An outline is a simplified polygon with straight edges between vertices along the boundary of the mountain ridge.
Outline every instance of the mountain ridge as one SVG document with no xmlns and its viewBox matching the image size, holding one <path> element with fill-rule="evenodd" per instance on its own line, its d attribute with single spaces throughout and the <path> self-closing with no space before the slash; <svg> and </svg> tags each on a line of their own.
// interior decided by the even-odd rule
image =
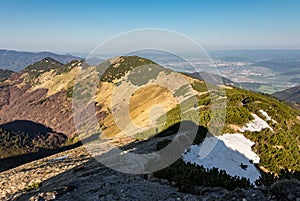
<svg viewBox="0 0 300 201">
<path fill-rule="evenodd" d="M 97 66 L 90 66 L 83 61 L 73 61 L 67 64 L 62 64 L 48 58 L 34 64 L 20 72 L 13 74 L 10 79 L 3 82 L 7 84 L 0 89 L 0 124 L 4 125 L 10 122 L 21 120 L 31 121 L 51 129 L 56 133 L 60 133 L 66 136 L 63 146 L 76 144 L 81 139 L 88 139 L 95 134 L 94 140 L 115 140 L 136 146 L 145 141 L 151 143 L 156 142 L 163 138 L 154 138 L 159 133 L 164 133 L 164 137 L 171 138 L 178 130 L 177 125 L 184 121 L 189 120 L 197 127 L 206 128 L 210 127 L 212 102 L 224 100 L 227 104 L 225 124 L 221 134 L 240 134 L 255 143 L 252 149 L 261 159 L 257 168 L 263 171 L 279 174 L 284 167 L 291 171 L 300 171 L 298 162 L 300 124 L 299 120 L 300 112 L 274 98 L 253 92 L 248 91 L 231 86 L 215 86 L 193 77 L 164 68 L 145 58 L 133 56 L 121 56 L 109 60 Z M 73 120 L 73 114 L 72 101 L 75 98 L 89 101 L 80 108 L 79 112 L 86 108 L 95 107 L 95 115 L 101 129 L 101 135 L 86 131 L 85 136 L 77 136 Z M 175 175 L 168 179 L 182 189 L 186 188 L 178 180 L 187 181 L 188 176 L 184 178 L 178 177 L 177 170 L 183 168 L 186 172 L 193 170 L 203 172 L 196 167 L 187 165 L 179 161 L 172 166 L 158 172 L 156 176 L 165 178 L 161 175 Z M 216 176 L 215 180 L 223 176 L 223 182 L 228 181 L 231 186 L 249 186 L 247 179 L 239 179 L 229 176 L 222 172 L 212 170 L 197 176 L 206 177 L 208 173 Z M 134 125 L 127 126 L 127 119 L 119 110 L 127 104 L 129 107 L 129 114 Z M 207 129 L 200 130 L 196 137 L 198 144 L 202 142 L 207 133 Z M 98 77 L 101 83 L 94 83 L 93 76 L 98 69 L 104 76 Z M 93 88 L 94 84 L 98 87 L 94 97 L 90 97 L 89 87 Z M 216 92 L 220 89 L 225 90 L 226 97 Z M 82 125 L 92 117 L 92 115 L 83 118 Z M 245 164 L 236 167 L 240 172 L 242 167 L 246 170 L 250 162 L 245 169 Z M 196 104 L 191 104 L 192 96 L 196 97 Z M 84 80 L 76 80 L 79 72 Z M 193 112 L 199 110 L 199 116 L 192 116 Z M 115 120 L 114 112 L 119 112 Z M 264 123 L 257 127 L 256 122 Z M 122 127 L 125 121 L 127 127 Z M 163 84 L 163 88 L 156 83 Z M 4 141 L 0 139 L 0 146 Z M 29 75 L 37 72 L 35 76 Z M 165 113 L 160 112 L 161 107 Z M 153 148 L 157 145 L 152 143 Z M 114 100 L 115 105 L 111 105 Z"/>
<path fill-rule="evenodd" d="M 0 69 L 10 70 L 15 71 L 19 71 L 23 69 L 27 66 L 35 62 L 42 60 L 43 58 L 50 57 L 55 59 L 62 63 L 66 64 L 72 60 L 81 60 L 82 58 L 75 56 L 74 56 L 67 54 L 63 55 L 50 52 L 40 52 L 36 53 L 23 51 L 7 50 L 0 49 Z"/>
<path fill-rule="evenodd" d="M 277 92 L 273 94 L 271 94 L 279 99 L 289 102 L 291 105 L 299 109 L 300 109 L 300 86 L 296 86 L 282 91 Z"/>
</svg>

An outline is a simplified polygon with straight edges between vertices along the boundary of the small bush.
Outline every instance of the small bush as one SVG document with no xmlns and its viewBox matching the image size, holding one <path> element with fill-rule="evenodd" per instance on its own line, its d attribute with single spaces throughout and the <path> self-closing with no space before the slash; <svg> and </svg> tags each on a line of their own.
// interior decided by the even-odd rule
<svg viewBox="0 0 300 201">
<path fill-rule="evenodd" d="M 284 179 L 274 183 L 270 188 L 270 190 L 271 194 L 275 196 L 277 199 L 282 200 L 296 200 L 296 198 L 300 196 L 300 184 L 299 180 L 291 179 Z"/>
<path fill-rule="evenodd" d="M 66 91 L 66 94 L 68 98 L 72 98 L 73 94 L 73 87 L 69 87 Z"/>
<path fill-rule="evenodd" d="M 34 189 L 40 188 L 41 187 L 41 183 L 39 182 L 35 183 L 33 183 L 30 185 L 26 187 L 25 187 L 24 191 L 30 191 Z"/>
<path fill-rule="evenodd" d="M 225 188 L 229 190 L 233 190 L 236 188 L 242 188 L 251 187 L 252 185 L 248 179 L 235 176 L 235 177 L 229 175 L 223 170 L 219 170 L 216 168 L 209 169 L 205 169 L 203 166 L 199 166 L 189 163 L 186 164 L 181 158 L 174 163 L 168 167 L 158 171 L 154 173 L 154 176 L 160 178 L 168 180 L 170 182 L 174 182 L 179 189 L 185 192 L 192 193 L 195 186 L 219 187 Z"/>
<path fill-rule="evenodd" d="M 248 179 L 235 176 L 235 177 L 229 175 L 223 170 L 218 170 L 217 168 L 207 169 L 202 166 L 195 165 L 190 163 L 185 163 L 180 157 L 176 162 L 169 166 L 165 168 L 154 173 L 155 177 L 168 180 L 170 183 L 174 182 L 179 189 L 185 192 L 192 193 L 195 186 L 220 187 L 225 188 L 229 190 L 233 190 L 236 188 L 244 188 L 248 187 L 253 186 Z M 157 144 L 157 150 L 161 150 L 171 142 L 171 140 L 163 140 Z"/>
</svg>

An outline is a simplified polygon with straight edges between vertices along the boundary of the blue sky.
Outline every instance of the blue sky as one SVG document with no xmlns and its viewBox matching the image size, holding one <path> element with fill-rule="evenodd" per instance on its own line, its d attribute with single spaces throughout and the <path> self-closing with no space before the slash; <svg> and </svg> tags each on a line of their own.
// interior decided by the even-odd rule
<svg viewBox="0 0 300 201">
<path fill-rule="evenodd" d="M 193 39 L 206 49 L 277 49 L 300 48 L 300 0 L 255 0 L 249 1 L 235 0 L 222 1 L 210 0 L 188 1 L 140 1 L 65 1 L 53 0 L 45 1 L 29 0 L 25 1 L 19 0 L 11 0 L 9 1 L 0 1 L 0 22 L 1 26 L 0 49 L 9 49 L 39 51 L 70 52 L 89 52 L 106 39 L 120 33 L 134 29 L 149 28 L 158 28 L 169 29 L 183 34 Z"/>
</svg>

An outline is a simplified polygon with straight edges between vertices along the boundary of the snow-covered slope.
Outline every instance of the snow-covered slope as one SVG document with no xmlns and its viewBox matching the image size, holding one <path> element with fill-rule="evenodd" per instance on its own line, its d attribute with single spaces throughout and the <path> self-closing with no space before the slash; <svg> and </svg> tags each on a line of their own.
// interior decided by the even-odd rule
<svg viewBox="0 0 300 201">
<path fill-rule="evenodd" d="M 205 167 L 210 169 L 214 167 L 224 170 L 230 175 L 249 178 L 250 182 L 253 183 L 260 177 L 260 173 L 254 164 L 259 163 L 260 159 L 258 155 L 252 151 L 251 147 L 255 144 L 255 143 L 244 137 L 244 135 L 239 133 L 233 134 L 224 134 L 220 136 L 207 137 L 202 143 L 198 145 L 194 145 L 188 150 L 185 153 L 182 157 L 185 162 L 190 162 L 197 165 L 201 165 Z M 267 128 L 273 130 L 267 122 L 255 114 L 251 114 L 254 118 L 254 119 L 238 130 L 241 132 L 249 131 L 252 132 L 259 132 Z M 273 123 L 277 123 L 265 111 L 261 110 L 259 112 L 264 116 L 267 121 L 273 121 Z"/>
<path fill-rule="evenodd" d="M 193 145 L 183 156 L 183 160 L 186 162 L 190 162 L 194 164 L 201 165 L 208 169 L 215 167 L 226 171 L 229 175 L 249 178 L 251 183 L 252 183 L 260 177 L 260 173 L 254 165 L 253 163 L 259 163 L 259 158 L 251 149 L 251 147 L 254 143 L 247 139 L 241 134 L 235 133 L 237 134 L 225 134 L 221 136 L 217 137 L 212 137 L 206 138 L 202 144 L 198 145 Z M 202 159 L 199 155 L 201 149 L 203 144 L 209 145 L 215 143 L 213 138 L 217 138 L 217 142 L 214 147 L 214 148 L 208 155 L 208 156 Z"/>
</svg>

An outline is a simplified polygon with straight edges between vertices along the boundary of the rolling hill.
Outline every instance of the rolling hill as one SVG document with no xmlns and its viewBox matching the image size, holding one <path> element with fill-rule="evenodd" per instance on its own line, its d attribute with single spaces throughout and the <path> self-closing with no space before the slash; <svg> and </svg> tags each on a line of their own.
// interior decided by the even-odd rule
<svg viewBox="0 0 300 201">
<path fill-rule="evenodd" d="M 273 95 L 278 98 L 284 100 L 297 103 L 300 104 L 300 86 L 295 86 L 297 87 L 294 87 L 281 91 L 274 93 Z"/>
<path fill-rule="evenodd" d="M 300 62 L 298 60 L 292 61 L 285 61 L 272 60 L 268 61 L 260 61 L 253 64 L 255 66 L 259 66 L 268 68 L 276 72 L 280 73 L 284 75 L 292 75 L 298 73 L 299 73 Z"/>
<path fill-rule="evenodd" d="M 295 107 L 299 109 L 300 109 L 300 86 L 296 86 L 285 90 L 274 93 L 273 96 L 274 96 L 282 100 L 284 100 L 288 102 Z"/>
</svg>

